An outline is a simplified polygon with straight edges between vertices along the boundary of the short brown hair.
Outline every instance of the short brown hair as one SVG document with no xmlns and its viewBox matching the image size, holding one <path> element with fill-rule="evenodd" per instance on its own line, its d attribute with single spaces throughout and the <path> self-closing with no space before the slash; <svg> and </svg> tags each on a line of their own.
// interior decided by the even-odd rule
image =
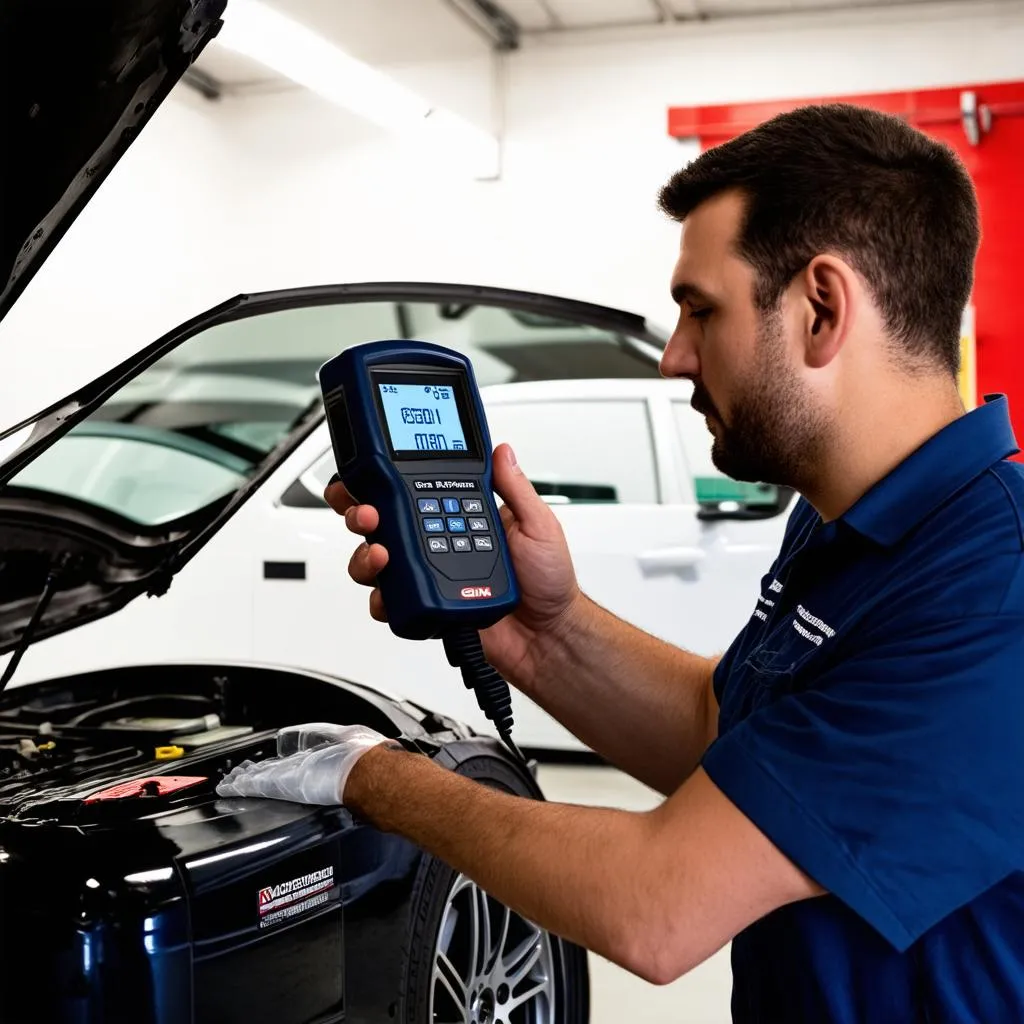
<svg viewBox="0 0 1024 1024">
<path fill-rule="evenodd" d="M 747 206 L 738 249 L 758 274 L 754 300 L 764 310 L 775 308 L 790 280 L 818 254 L 829 251 L 846 259 L 868 282 L 891 336 L 910 356 L 927 358 L 957 373 L 960 360 L 961 315 L 970 295 L 980 234 L 977 199 L 970 177 L 953 150 L 918 131 L 898 117 L 847 104 L 809 105 L 778 116 L 704 153 L 672 177 L 659 193 L 660 208 L 680 223 L 703 201 L 732 188 L 746 195 Z"/>
</svg>

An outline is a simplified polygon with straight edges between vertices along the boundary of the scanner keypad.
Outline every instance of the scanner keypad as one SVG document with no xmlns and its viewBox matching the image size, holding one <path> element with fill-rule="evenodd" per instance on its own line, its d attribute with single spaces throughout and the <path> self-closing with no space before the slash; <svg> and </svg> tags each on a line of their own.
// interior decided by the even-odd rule
<svg viewBox="0 0 1024 1024">
<path fill-rule="evenodd" d="M 488 518 L 481 514 L 485 510 L 482 498 L 459 498 L 452 496 L 443 496 L 439 498 L 417 498 L 417 505 L 422 529 L 425 534 L 445 540 L 444 547 L 434 546 L 432 538 L 427 544 L 432 552 L 448 552 L 494 551 L 494 546 Z M 459 543 L 449 544 L 449 538 Z M 468 532 L 473 538 L 464 537 Z"/>
<path fill-rule="evenodd" d="M 476 481 L 456 481 L 453 485 L 439 479 L 432 480 L 420 478 L 409 480 L 409 487 L 425 549 L 431 565 L 441 575 L 458 584 L 492 577 L 498 552 L 497 526 Z M 431 496 L 422 496 L 425 490 Z"/>
</svg>

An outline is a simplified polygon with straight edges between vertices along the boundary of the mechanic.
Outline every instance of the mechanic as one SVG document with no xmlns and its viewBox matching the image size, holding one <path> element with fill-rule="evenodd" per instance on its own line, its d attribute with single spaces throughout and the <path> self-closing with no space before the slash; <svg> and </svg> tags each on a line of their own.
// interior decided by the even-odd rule
<svg viewBox="0 0 1024 1024">
<path fill-rule="evenodd" d="M 785 1024 L 1022 1021 L 1024 1010 L 1024 467 L 1006 458 L 1017 451 L 1004 396 L 966 413 L 957 386 L 962 312 L 970 297 L 980 221 L 971 180 L 951 151 L 894 117 L 844 105 L 822 105 L 786 113 L 696 158 L 661 189 L 660 207 L 683 226 L 672 286 L 680 317 L 661 361 L 662 374 L 694 381 L 693 407 L 707 419 L 716 467 L 733 478 L 789 486 L 799 492 L 778 557 L 767 570 L 748 623 L 720 659 L 684 652 L 618 619 L 582 594 L 559 523 L 503 443 L 495 451 L 495 485 L 523 598 L 519 610 L 484 633 L 485 655 L 504 676 L 609 762 L 667 796 L 649 813 L 538 802 L 503 794 L 459 776 L 363 727 L 339 728 L 335 746 L 235 769 L 219 792 L 345 804 L 355 813 L 424 847 L 520 914 L 658 984 L 676 979 L 732 940 L 734 1021 Z M 357 536 L 373 532 L 379 516 L 332 481 L 325 497 Z M 389 553 L 364 541 L 349 563 L 352 578 L 371 588 Z M 369 612 L 384 621 L 387 612 L 374 589 Z"/>
</svg>

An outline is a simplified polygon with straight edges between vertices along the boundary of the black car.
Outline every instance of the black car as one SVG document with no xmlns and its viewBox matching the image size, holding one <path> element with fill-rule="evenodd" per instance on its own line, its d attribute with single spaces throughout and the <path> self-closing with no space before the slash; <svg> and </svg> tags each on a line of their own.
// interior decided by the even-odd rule
<svg viewBox="0 0 1024 1024">
<path fill-rule="evenodd" d="M 365 724 L 464 775 L 526 797 L 542 798 L 531 771 L 492 739 L 429 711 L 335 677 L 250 664 L 151 664 L 76 674 L 0 693 L 0 1021 L 159 1024 L 378 1022 L 577 1024 L 588 1019 L 588 978 L 584 951 L 532 925 L 417 848 L 355 820 L 345 809 L 216 797 L 215 784 L 235 763 L 274 755 L 278 728 L 311 720 Z M 162 100 L 219 28 L 225 0 L 5 0 L 0 10 L 6 79 L 1 105 L 4 143 L 1 316 L 6 314 L 38 267 Z M 180 519 L 144 530 L 108 510 L 9 482 L 152 359 L 131 360 L 0 439 L 0 565 L 0 653 L 12 652 L 0 685 L 3 691 L 28 644 L 115 612 L 140 594 L 157 593 L 305 435 L 303 422 L 231 493 Z"/>
</svg>

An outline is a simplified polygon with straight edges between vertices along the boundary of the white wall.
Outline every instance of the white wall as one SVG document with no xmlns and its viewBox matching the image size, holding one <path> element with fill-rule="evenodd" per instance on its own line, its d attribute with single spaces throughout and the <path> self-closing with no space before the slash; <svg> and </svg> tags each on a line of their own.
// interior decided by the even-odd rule
<svg viewBox="0 0 1024 1024">
<path fill-rule="evenodd" d="M 455 279 L 547 290 L 636 309 L 667 323 L 673 314 L 666 293 L 677 231 L 655 211 L 655 193 L 662 181 L 694 151 L 666 137 L 667 106 L 955 84 L 1024 77 L 1024 2 L 983 0 L 811 16 L 759 18 L 627 33 L 562 36 L 555 42 L 530 41 L 508 60 L 506 163 L 500 182 L 474 182 L 427 173 L 421 156 L 301 90 L 208 104 L 183 91 L 162 109 L 0 330 L 0 424 L 9 424 L 201 309 L 239 291 L 342 280 Z M 394 69 L 405 81 L 483 123 L 490 114 L 486 58 L 467 58 L 458 64 Z"/>
<path fill-rule="evenodd" d="M 216 279 L 216 252 L 223 248 L 232 216 L 229 203 L 238 156 L 224 145 L 221 129 L 201 100 L 184 91 L 162 107 L 48 259 L 0 327 L 0 427 L 13 424 L 48 401 L 56 399 L 175 325 L 190 313 L 225 297 L 222 283 Z"/>
</svg>

